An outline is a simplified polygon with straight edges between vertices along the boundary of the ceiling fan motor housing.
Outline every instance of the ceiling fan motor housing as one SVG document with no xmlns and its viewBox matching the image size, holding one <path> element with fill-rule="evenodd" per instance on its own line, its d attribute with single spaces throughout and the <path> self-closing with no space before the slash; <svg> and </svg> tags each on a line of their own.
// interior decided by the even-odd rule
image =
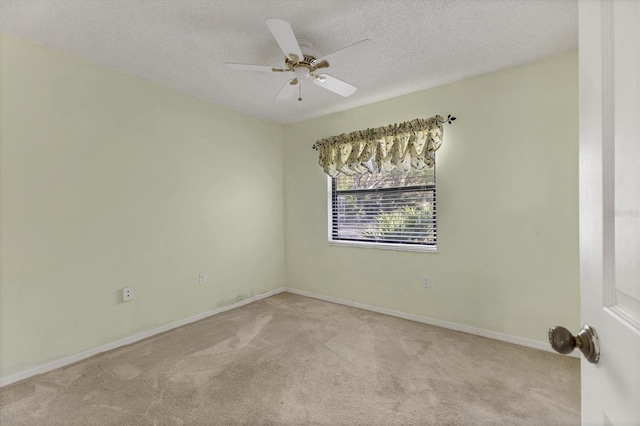
<svg viewBox="0 0 640 426">
<path fill-rule="evenodd" d="M 319 64 L 316 60 L 318 54 L 315 50 L 311 41 L 304 39 L 297 39 L 297 41 L 303 54 L 303 58 L 299 58 L 295 55 L 290 55 L 291 58 L 285 56 L 285 68 L 290 71 L 294 71 L 300 67 L 307 68 L 309 73 L 313 73 L 317 68 L 326 68 L 330 65 L 325 61 L 321 61 Z"/>
</svg>

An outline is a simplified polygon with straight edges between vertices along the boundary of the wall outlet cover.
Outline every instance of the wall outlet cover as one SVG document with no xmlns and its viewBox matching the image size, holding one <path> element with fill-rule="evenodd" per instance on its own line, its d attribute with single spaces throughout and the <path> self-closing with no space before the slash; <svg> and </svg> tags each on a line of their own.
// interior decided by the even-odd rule
<svg viewBox="0 0 640 426">
<path fill-rule="evenodd" d="M 204 274 L 199 274 L 199 284 L 203 285 L 206 284 L 207 280 L 206 275 Z"/>
<path fill-rule="evenodd" d="M 122 289 L 122 296 L 123 302 L 133 300 L 134 296 L 133 289 L 132 287 L 126 287 Z"/>
</svg>

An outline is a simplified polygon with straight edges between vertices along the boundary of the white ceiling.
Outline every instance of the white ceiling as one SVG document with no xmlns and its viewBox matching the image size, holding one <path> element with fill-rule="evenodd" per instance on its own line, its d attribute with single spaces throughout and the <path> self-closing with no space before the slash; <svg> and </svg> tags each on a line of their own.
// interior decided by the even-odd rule
<svg viewBox="0 0 640 426">
<path fill-rule="evenodd" d="M 232 109 L 278 123 L 293 123 L 524 63 L 577 49 L 577 0 L 234 0 L 0 0 L 0 30 L 48 45 L 89 60 Z M 294 97 L 288 100 L 275 100 L 275 96 L 290 75 L 231 70 L 225 67 L 224 61 L 282 66 L 284 57 L 264 22 L 264 18 L 280 18 L 290 22 L 296 37 L 311 40 L 320 57 L 366 38 L 374 41 L 376 54 L 366 61 L 328 69 L 326 73 L 359 87 L 354 95 L 344 98 L 303 80 L 301 103 Z"/>
</svg>

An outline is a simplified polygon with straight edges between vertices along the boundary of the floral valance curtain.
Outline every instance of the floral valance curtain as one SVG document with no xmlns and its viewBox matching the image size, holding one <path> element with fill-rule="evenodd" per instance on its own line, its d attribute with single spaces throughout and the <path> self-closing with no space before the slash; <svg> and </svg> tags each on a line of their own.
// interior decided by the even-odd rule
<svg viewBox="0 0 640 426">
<path fill-rule="evenodd" d="M 443 124 L 454 117 L 450 116 L 446 119 L 437 115 L 427 119 L 417 119 L 410 121 L 378 128 L 362 130 L 322 139 L 315 143 L 313 148 L 319 151 L 319 164 L 329 176 L 335 177 L 341 174 L 352 175 L 380 171 L 390 171 L 396 168 L 406 172 L 413 168 L 419 170 L 433 166 L 435 157 L 435 151 L 441 146 L 443 134 Z"/>
</svg>

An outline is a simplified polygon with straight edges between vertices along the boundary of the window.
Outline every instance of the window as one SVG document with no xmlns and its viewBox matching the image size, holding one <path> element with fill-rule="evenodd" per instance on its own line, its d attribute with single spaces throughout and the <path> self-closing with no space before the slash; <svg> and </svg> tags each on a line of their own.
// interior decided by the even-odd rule
<svg viewBox="0 0 640 426">
<path fill-rule="evenodd" d="M 444 123 L 451 124 L 456 118 L 449 114 L 446 119 L 437 115 L 427 119 L 418 119 L 376 128 L 369 128 L 318 140 L 312 147 L 319 152 L 318 163 L 329 177 L 329 243 L 410 250 L 436 251 L 436 202 L 435 153 L 442 144 L 443 128 Z"/>
<path fill-rule="evenodd" d="M 381 172 L 351 176 L 342 174 L 334 178 L 330 178 L 329 201 L 329 238 L 331 243 L 346 244 L 414 250 L 435 251 L 436 245 L 436 200 L 435 167 L 421 170 L 410 169 L 406 174 L 397 169 L 390 172 Z"/>
</svg>

